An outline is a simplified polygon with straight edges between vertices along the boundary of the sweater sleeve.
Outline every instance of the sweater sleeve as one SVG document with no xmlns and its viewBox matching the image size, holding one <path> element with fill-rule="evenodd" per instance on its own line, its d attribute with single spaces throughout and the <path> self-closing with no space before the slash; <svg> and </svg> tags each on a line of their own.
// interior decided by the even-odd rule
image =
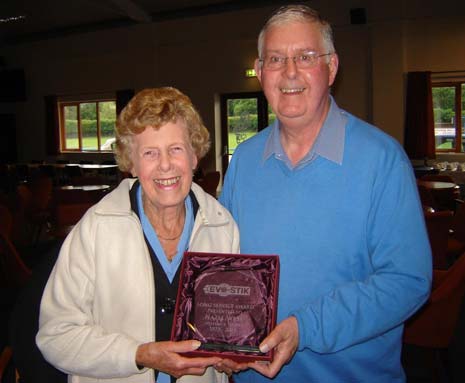
<svg viewBox="0 0 465 383">
<path fill-rule="evenodd" d="M 366 228 L 366 246 L 371 259 L 372 271 L 365 279 L 351 281 L 336 287 L 326 294 L 292 312 L 299 322 L 299 350 L 307 348 L 320 353 L 335 352 L 376 337 L 399 326 L 423 304 L 429 295 L 432 275 L 431 253 L 415 181 L 410 165 L 402 160 L 386 171 L 381 173 L 373 186 Z"/>
</svg>

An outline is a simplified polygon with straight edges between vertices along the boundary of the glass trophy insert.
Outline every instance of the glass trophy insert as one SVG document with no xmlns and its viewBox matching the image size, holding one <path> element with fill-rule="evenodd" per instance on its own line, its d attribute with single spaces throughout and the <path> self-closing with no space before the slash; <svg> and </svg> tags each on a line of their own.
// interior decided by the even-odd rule
<svg viewBox="0 0 465 383">
<path fill-rule="evenodd" d="M 203 344 L 192 355 L 217 355 L 239 361 L 260 360 L 271 360 L 271 353 L 261 354 L 258 346 L 276 324 L 277 289 L 279 268 L 279 258 L 275 255 L 247 255 L 187 252 L 183 259 L 178 296 L 173 325 L 172 340 L 197 339 Z"/>
</svg>

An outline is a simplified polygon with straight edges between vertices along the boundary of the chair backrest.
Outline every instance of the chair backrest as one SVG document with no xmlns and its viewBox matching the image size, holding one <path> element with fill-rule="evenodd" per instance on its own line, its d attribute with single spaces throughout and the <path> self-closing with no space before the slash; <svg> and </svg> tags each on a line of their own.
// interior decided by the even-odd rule
<svg viewBox="0 0 465 383">
<path fill-rule="evenodd" d="M 82 175 L 82 172 L 80 167 L 76 165 L 66 165 L 64 168 L 64 175 L 69 179 L 71 179 L 71 177 L 80 176 Z"/>
<path fill-rule="evenodd" d="M 447 211 L 427 212 L 424 213 L 427 230 L 432 252 L 433 260 L 433 268 L 438 269 L 447 269 L 449 265 L 449 261 L 447 258 L 447 250 L 449 234 L 449 229 L 450 229 L 453 216 L 453 212 L 446 210 Z"/>
<path fill-rule="evenodd" d="M 216 191 L 219 184 L 220 178 L 220 172 L 218 171 L 211 171 L 213 172 L 208 172 L 201 178 L 196 181 L 205 191 L 211 195 L 216 198 Z"/>
<path fill-rule="evenodd" d="M 412 344 L 423 347 L 438 348 L 446 348 L 450 343 L 458 322 L 459 311 L 465 296 L 465 255 L 462 255 L 447 271 L 441 270 L 433 270 L 433 287 L 430 298 L 426 304 L 411 318 L 406 322 L 403 339 L 405 343 Z"/>
<path fill-rule="evenodd" d="M 48 209 L 52 196 L 53 186 L 53 182 L 52 178 L 46 176 L 42 176 L 37 178 L 31 182 L 30 190 L 32 194 L 31 197 L 31 208 L 36 211 L 42 211 Z"/>
<path fill-rule="evenodd" d="M 0 232 L 0 287 L 9 288 L 21 288 L 29 279 L 31 275 L 31 270 L 25 265 L 12 242 Z"/>
<path fill-rule="evenodd" d="M 6 237 L 11 239 L 12 230 L 13 218 L 9 209 L 5 206 L 0 204 L 0 232 Z"/>
<path fill-rule="evenodd" d="M 457 207 L 454 216 L 452 220 L 452 229 L 454 232 L 454 236 L 460 241 L 465 243 L 465 202 L 457 203 Z"/>
<path fill-rule="evenodd" d="M 455 187 L 451 188 L 439 189 L 434 189 L 430 191 L 437 205 L 434 210 L 455 210 L 455 199 L 460 198 L 460 188 L 457 184 Z M 419 181 L 445 182 L 447 183 L 456 184 L 456 181 L 452 177 L 448 175 L 436 174 L 428 174 L 420 178 Z"/>
<path fill-rule="evenodd" d="M 7 346 L 5 346 L 1 352 L 0 355 L 0 382 L 3 382 L 3 377 L 8 366 L 12 358 L 12 351 L 11 347 Z"/>
<path fill-rule="evenodd" d="M 97 185 L 106 184 L 106 178 L 101 175 L 84 175 L 80 176 L 76 176 L 71 178 L 70 184 L 76 186 L 93 185 Z"/>
<path fill-rule="evenodd" d="M 29 187 L 25 184 L 21 184 L 16 187 L 17 198 L 17 207 L 21 212 L 25 212 L 29 210 L 32 202 L 32 192 Z"/>
<path fill-rule="evenodd" d="M 448 182 L 455 183 L 454 179 L 450 176 L 449 175 L 433 174 L 425 174 L 427 175 L 423 175 L 420 179 L 424 181 L 431 181 Z"/>
<path fill-rule="evenodd" d="M 418 184 L 418 189 L 421 202 L 424 207 L 429 207 L 435 210 L 439 210 L 439 206 L 437 202 L 434 198 L 431 192 L 428 188 L 423 185 Z"/>
</svg>

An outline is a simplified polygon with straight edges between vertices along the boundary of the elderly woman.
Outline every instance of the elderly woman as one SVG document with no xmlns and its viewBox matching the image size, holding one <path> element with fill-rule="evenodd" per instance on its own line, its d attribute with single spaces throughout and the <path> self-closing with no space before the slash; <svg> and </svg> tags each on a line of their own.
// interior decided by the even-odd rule
<svg viewBox="0 0 465 383">
<path fill-rule="evenodd" d="M 116 189 L 89 210 L 65 240 L 44 292 L 41 303 L 39 331 L 36 338 L 38 346 L 48 361 L 70 375 L 70 382 L 174 382 L 177 376 L 179 382 L 227 382 L 227 376 L 216 371 L 212 366 L 221 361 L 218 357 L 186 358 L 181 353 L 196 349 L 200 343 L 196 341 L 169 342 L 182 256 L 186 250 L 208 252 L 239 252 L 239 235 L 237 227 L 229 212 L 191 180 L 194 170 L 209 148 L 209 134 L 189 98 L 174 88 L 144 89 L 132 99 L 120 114 L 116 126 L 116 157 L 120 170 L 132 173 L 137 179 L 124 179 Z"/>
</svg>

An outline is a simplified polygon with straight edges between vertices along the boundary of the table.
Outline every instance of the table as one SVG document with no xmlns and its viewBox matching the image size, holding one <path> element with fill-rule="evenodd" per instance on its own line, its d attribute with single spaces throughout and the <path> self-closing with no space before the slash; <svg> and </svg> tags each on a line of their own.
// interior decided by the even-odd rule
<svg viewBox="0 0 465 383">
<path fill-rule="evenodd" d="M 94 185 L 70 185 L 58 186 L 54 188 L 54 200 L 57 205 L 70 204 L 94 204 L 98 202 L 101 198 L 111 190 L 111 186 L 108 184 L 96 184 Z"/>
<path fill-rule="evenodd" d="M 435 181 L 431 181 L 417 180 L 417 184 L 419 188 L 420 196 L 422 200 L 423 205 L 431 206 L 436 210 L 450 210 L 454 211 L 456 206 L 456 199 L 460 197 L 460 187 L 456 184 L 451 182 Z M 420 188 L 426 188 L 431 197 L 431 200 L 429 200 L 430 197 L 426 195 Z"/>
<path fill-rule="evenodd" d="M 454 182 L 460 186 L 461 186 L 461 190 L 462 198 L 465 198 L 465 171 L 458 170 L 454 171 L 450 170 L 442 170 L 438 173 L 441 175 L 446 175 L 452 178 Z"/>
<path fill-rule="evenodd" d="M 68 185 L 55 187 L 52 200 L 52 215 L 53 227 L 52 232 L 55 237 L 62 238 L 66 236 L 74 225 L 79 221 L 88 209 L 99 201 L 107 192 L 111 190 L 111 186 L 107 184 L 100 184 L 96 185 Z"/>
<path fill-rule="evenodd" d="M 438 172 L 439 171 L 434 168 L 435 167 L 422 165 L 420 166 L 413 166 L 413 169 L 416 177 L 419 178 L 427 174 L 434 174 Z"/>
<path fill-rule="evenodd" d="M 437 181 L 431 181 L 417 180 L 417 184 L 433 190 L 449 190 L 458 188 L 458 185 L 454 183 L 449 182 Z"/>
<path fill-rule="evenodd" d="M 104 169 L 116 168 L 119 166 L 116 164 L 92 164 L 70 163 L 28 163 L 26 164 L 8 164 L 6 165 L 10 167 L 13 166 L 24 165 L 28 167 L 29 168 L 38 168 L 46 166 L 50 166 L 54 168 L 62 169 L 68 166 L 75 166 L 79 167 L 83 169 L 97 169 L 95 170 Z"/>
<path fill-rule="evenodd" d="M 98 185 L 68 185 L 60 186 L 58 189 L 66 191 L 69 190 L 91 191 L 102 191 L 106 190 L 110 188 L 110 185 L 105 184 L 102 184 Z"/>
</svg>

